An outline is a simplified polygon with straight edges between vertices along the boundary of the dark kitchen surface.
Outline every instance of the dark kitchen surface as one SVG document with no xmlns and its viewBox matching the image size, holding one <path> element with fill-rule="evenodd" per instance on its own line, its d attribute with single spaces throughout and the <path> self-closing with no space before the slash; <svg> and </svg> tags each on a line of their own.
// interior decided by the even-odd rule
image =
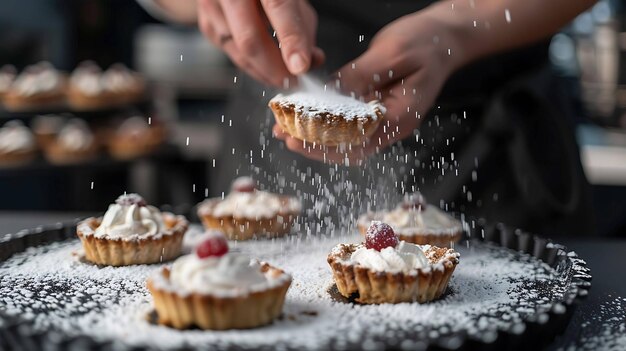
<svg viewBox="0 0 626 351">
<path fill-rule="evenodd" d="M 626 282 L 623 278 L 623 266 L 615 264 L 626 251 L 626 240 L 616 239 L 581 239 L 569 240 L 560 237 L 557 242 L 564 245 L 571 251 L 575 251 L 580 257 L 586 261 L 593 277 L 592 286 L 589 297 L 579 306 L 571 320 L 569 326 L 563 334 L 557 337 L 548 350 L 591 349 L 608 349 L 621 350 L 620 346 L 625 340 L 617 340 L 621 335 L 616 333 L 623 329 L 626 319 Z M 38 226 L 70 221 L 74 219 L 91 215 L 90 213 L 19 212 L 0 211 L 0 235 L 16 232 L 23 229 L 33 228 Z"/>
</svg>

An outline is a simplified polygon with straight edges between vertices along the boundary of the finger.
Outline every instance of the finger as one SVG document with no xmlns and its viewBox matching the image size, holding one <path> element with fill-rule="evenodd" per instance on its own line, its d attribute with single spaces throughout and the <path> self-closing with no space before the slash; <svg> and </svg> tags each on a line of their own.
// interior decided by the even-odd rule
<svg viewBox="0 0 626 351">
<path fill-rule="evenodd" d="M 243 56 L 232 43 L 226 42 L 222 42 L 222 38 L 230 36 L 230 32 L 220 6 L 217 0 L 200 0 L 198 3 L 199 8 L 198 15 L 198 23 L 200 31 L 216 46 L 221 48 L 228 55 L 235 65 L 250 75 L 255 79 L 269 84 L 270 80 L 255 70 L 255 69 Z"/>
<path fill-rule="evenodd" d="M 324 52 L 321 48 L 317 47 L 316 46 L 313 50 L 311 68 L 316 68 L 322 65 L 325 61 L 326 57 Z"/>
<path fill-rule="evenodd" d="M 288 136 L 289 138 L 289 134 L 286 133 L 279 124 L 274 124 L 272 130 L 274 138 L 281 140 L 285 140 Z"/>
<path fill-rule="evenodd" d="M 415 64 L 410 60 L 406 60 L 403 54 L 396 54 L 387 43 L 378 43 L 371 47 L 362 55 L 355 60 L 347 64 L 338 71 L 337 75 L 339 84 L 339 88 L 343 91 L 353 93 L 360 97 L 373 94 L 377 90 L 398 80 L 407 75 L 416 69 Z"/>
<path fill-rule="evenodd" d="M 309 28 L 305 25 L 304 21 L 310 21 L 311 13 L 304 14 L 305 9 L 304 6 L 299 4 L 303 0 L 260 0 L 266 15 L 277 34 L 281 47 L 281 51 L 282 57 L 290 72 L 295 75 L 301 74 L 309 70 L 312 60 L 313 43 L 311 41 L 312 36 Z"/>
<path fill-rule="evenodd" d="M 238 50 L 255 69 L 257 72 L 261 72 L 264 76 L 269 78 L 272 85 L 281 86 L 286 78 L 289 78 L 290 74 L 285 66 L 278 48 L 268 32 L 261 15 L 258 3 L 248 0 L 221 0 L 222 10 L 223 11 L 234 42 Z"/>
</svg>

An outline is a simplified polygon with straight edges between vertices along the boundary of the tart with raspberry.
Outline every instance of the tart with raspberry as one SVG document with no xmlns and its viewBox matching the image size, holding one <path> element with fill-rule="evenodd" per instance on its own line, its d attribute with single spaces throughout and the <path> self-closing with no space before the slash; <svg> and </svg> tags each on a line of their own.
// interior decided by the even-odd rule
<svg viewBox="0 0 626 351">
<path fill-rule="evenodd" d="M 399 239 L 411 243 L 423 245 L 428 244 L 443 247 L 450 247 L 461 238 L 463 231 L 462 223 L 447 213 L 433 205 L 429 205 L 421 194 L 416 192 L 405 196 L 403 202 L 391 211 L 369 212 L 361 216 L 358 220 L 357 225 L 361 234 L 365 234 L 372 220 L 382 221 L 389 224 L 394 230 Z"/>
<path fill-rule="evenodd" d="M 97 265 L 122 266 L 142 264 L 150 264 L 168 261 L 181 256 L 183 237 L 188 227 L 188 222 L 185 217 L 166 212 L 161 212 L 156 208 L 147 204 L 143 198 L 136 194 L 124 194 L 117 199 L 115 203 L 110 205 L 103 217 L 97 218 L 88 218 L 79 223 L 77 227 L 77 234 L 83 246 L 86 260 Z"/>
<path fill-rule="evenodd" d="M 360 144 L 368 140 L 378 127 L 386 110 L 379 102 L 375 100 L 368 103 L 349 97 L 340 95 L 335 92 L 298 92 L 285 95 L 279 94 L 270 100 L 269 105 L 274 114 L 277 123 L 281 129 L 295 138 L 320 145 L 330 146 Z"/>
<path fill-rule="evenodd" d="M 341 244 L 333 248 L 327 258 L 338 290 L 345 298 L 353 298 L 358 302 L 364 304 L 374 304 L 412 302 L 425 303 L 437 299 L 443 295 L 459 260 L 460 255 L 452 249 L 425 245 L 418 245 L 399 240 L 390 225 L 375 220 L 367 230 L 365 242 L 361 244 Z"/>
<path fill-rule="evenodd" d="M 290 232 L 293 223 L 301 211 L 301 204 L 297 198 L 268 192 L 257 189 L 255 181 L 249 177 L 240 177 L 233 182 L 229 195 L 224 198 L 214 198 L 208 199 L 198 205 L 198 214 L 206 229 L 216 229 L 222 231 L 232 240 L 247 240 L 259 236 L 275 237 L 284 235 Z"/>
<path fill-rule="evenodd" d="M 153 298 L 159 324 L 179 329 L 197 328 L 215 330 L 242 329 L 254 328 L 269 324 L 281 314 L 286 294 L 292 280 L 291 276 L 283 271 L 268 264 L 256 261 L 243 254 L 229 252 L 227 240 L 223 235 L 213 233 L 197 247 L 195 252 L 181 257 L 174 262 L 170 268 L 166 267 L 153 274 L 147 281 L 147 287 Z"/>
</svg>

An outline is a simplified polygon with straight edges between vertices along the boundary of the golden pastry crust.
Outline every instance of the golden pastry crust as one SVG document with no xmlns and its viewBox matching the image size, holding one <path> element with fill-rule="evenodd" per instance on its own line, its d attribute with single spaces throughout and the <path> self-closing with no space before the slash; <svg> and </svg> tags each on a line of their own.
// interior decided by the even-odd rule
<svg viewBox="0 0 626 351">
<path fill-rule="evenodd" d="M 274 216 L 270 218 L 240 218 L 232 216 L 214 216 L 213 211 L 214 207 L 223 199 L 208 199 L 198 205 L 198 215 L 206 229 L 212 229 L 222 231 L 230 240 L 247 240 L 252 239 L 257 236 L 276 237 L 284 236 L 289 233 L 299 212 L 290 212 L 286 210 L 278 213 Z M 281 201 L 285 203 L 285 209 L 287 205 L 291 198 L 287 196 L 280 196 Z"/>
<path fill-rule="evenodd" d="M 79 150 L 70 150 L 64 147 L 59 142 L 51 142 L 44 149 L 46 158 L 51 164 L 63 165 L 83 162 L 91 160 L 97 157 L 98 147 L 94 141 L 91 146 L 85 149 Z"/>
<path fill-rule="evenodd" d="M 420 245 L 433 245 L 433 246 L 449 248 L 451 247 L 462 238 L 463 233 L 463 229 L 459 222 L 459 226 L 452 227 L 448 230 L 439 232 L 430 232 L 425 229 L 419 229 L 409 230 L 405 228 L 402 230 L 394 230 L 399 240 Z M 370 225 L 372 220 L 380 220 L 384 216 L 380 213 L 368 213 L 359 217 L 357 224 L 358 229 L 361 235 L 365 235 Z"/>
<path fill-rule="evenodd" d="M 346 119 L 345 116 L 326 113 L 319 114 L 319 117 L 313 118 L 305 116 L 298 112 L 295 105 L 282 102 L 274 99 L 270 101 L 269 106 L 273 112 L 278 125 L 287 133 L 295 138 L 320 145 L 331 146 L 355 144 L 361 144 L 368 140 L 378 127 L 384 117 L 380 108 L 376 108 L 376 114 L 377 118 L 365 117 L 361 117 Z"/>
<path fill-rule="evenodd" d="M 425 254 L 432 266 L 422 269 L 417 269 L 414 274 L 378 272 L 349 261 L 351 254 L 357 249 L 357 245 L 351 244 L 347 245 L 341 244 L 329 254 L 327 260 L 332 269 L 333 277 L 339 291 L 343 296 L 348 298 L 357 294 L 356 302 L 367 304 L 414 302 L 423 303 L 432 301 L 440 297 L 445 291 L 449 281 L 459 261 L 459 255 L 452 249 L 442 248 L 431 246 L 425 249 Z"/>
<path fill-rule="evenodd" d="M 77 234 L 83 246 L 86 260 L 99 265 L 121 266 L 159 263 L 172 260 L 180 256 L 182 249 L 183 236 L 187 230 L 189 223 L 183 216 L 177 216 L 163 212 L 163 219 L 168 230 L 173 232 L 169 234 L 162 234 L 151 237 L 133 240 L 118 240 L 94 237 L 93 232 L 99 227 L 102 218 L 88 218 L 78 224 L 77 229 Z"/>
<path fill-rule="evenodd" d="M 164 141 L 166 134 L 166 128 L 160 125 L 153 125 L 148 128 L 147 132 L 142 134 L 121 133 L 109 133 L 106 138 L 108 139 L 108 149 L 112 157 L 119 160 L 128 160 L 148 155 L 156 150 Z"/>
<path fill-rule="evenodd" d="M 147 282 L 147 287 L 153 297 L 155 309 L 158 315 L 158 323 L 178 329 L 185 329 L 193 327 L 212 330 L 245 329 L 253 328 L 268 324 L 280 316 L 287 291 L 291 283 L 291 277 L 281 270 L 264 263 L 260 268 L 263 273 L 267 272 L 277 277 L 283 275 L 285 279 L 278 285 L 262 291 L 255 291 L 241 296 L 219 296 L 199 293 L 181 294 L 170 289 L 162 288 L 151 277 Z M 165 279 L 169 279 L 170 270 L 164 267 L 161 273 Z"/>
<path fill-rule="evenodd" d="M 112 94 L 105 91 L 94 95 L 86 94 L 81 90 L 77 88 L 70 85 L 67 92 L 67 100 L 70 107 L 75 110 L 87 110 L 100 109 L 105 108 L 109 106 L 113 103 L 113 98 Z"/>
<path fill-rule="evenodd" d="M 0 167 L 15 167 L 23 165 L 32 161 L 37 157 L 37 151 L 33 149 L 34 150 L 24 150 L 8 152 L 4 153 L 0 151 Z"/>
</svg>

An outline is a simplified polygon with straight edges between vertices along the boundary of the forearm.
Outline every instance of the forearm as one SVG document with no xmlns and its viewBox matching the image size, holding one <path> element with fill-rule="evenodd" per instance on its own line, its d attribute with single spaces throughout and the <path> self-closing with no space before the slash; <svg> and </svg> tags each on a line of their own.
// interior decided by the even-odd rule
<svg viewBox="0 0 626 351">
<path fill-rule="evenodd" d="M 597 0 L 448 0 L 439 2 L 424 10 L 426 15 L 441 23 L 449 32 L 449 43 L 441 42 L 449 45 L 451 60 L 456 69 L 470 62 L 482 57 L 535 42 L 547 37 L 556 32 L 579 14 L 594 4 Z"/>
</svg>

